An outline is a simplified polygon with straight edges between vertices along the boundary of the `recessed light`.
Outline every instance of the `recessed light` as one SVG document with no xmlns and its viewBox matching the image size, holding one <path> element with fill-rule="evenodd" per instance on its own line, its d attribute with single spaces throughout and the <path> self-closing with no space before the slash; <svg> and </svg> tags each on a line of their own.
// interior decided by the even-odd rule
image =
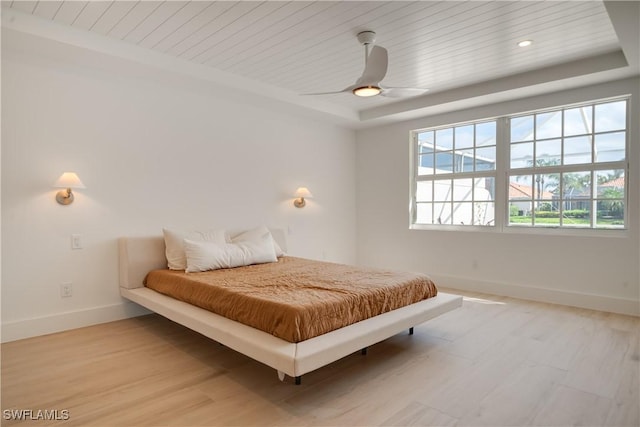
<svg viewBox="0 0 640 427">
<path fill-rule="evenodd" d="M 533 41 L 531 40 L 523 40 L 519 42 L 516 44 L 520 47 L 526 47 L 532 45 Z"/>
</svg>

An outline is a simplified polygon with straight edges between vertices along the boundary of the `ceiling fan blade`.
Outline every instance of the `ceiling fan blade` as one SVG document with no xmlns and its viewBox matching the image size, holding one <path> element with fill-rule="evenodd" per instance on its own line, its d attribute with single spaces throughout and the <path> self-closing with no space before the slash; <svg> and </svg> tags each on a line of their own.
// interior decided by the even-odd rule
<svg viewBox="0 0 640 427">
<path fill-rule="evenodd" d="M 379 95 L 391 98 L 401 98 L 418 96 L 426 93 L 429 89 L 420 88 L 398 87 L 381 87 L 382 91 Z"/>
<path fill-rule="evenodd" d="M 386 49 L 380 46 L 374 46 L 371 51 L 367 59 L 365 68 L 362 75 L 356 83 L 357 86 L 364 85 L 376 85 L 386 76 L 388 65 L 388 54 Z"/>
<path fill-rule="evenodd" d="M 307 93 L 301 94 L 299 95 L 306 96 L 325 95 L 339 94 L 342 93 L 351 92 L 355 86 L 351 86 L 339 91 L 326 92 L 316 93 Z"/>
</svg>

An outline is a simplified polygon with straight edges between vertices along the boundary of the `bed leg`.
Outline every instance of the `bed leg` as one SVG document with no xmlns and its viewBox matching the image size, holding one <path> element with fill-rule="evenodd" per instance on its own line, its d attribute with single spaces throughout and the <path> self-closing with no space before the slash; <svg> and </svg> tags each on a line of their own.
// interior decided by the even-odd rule
<svg viewBox="0 0 640 427">
<path fill-rule="evenodd" d="M 301 383 L 301 376 L 296 376 L 295 379 L 295 385 L 300 385 Z"/>
<path fill-rule="evenodd" d="M 285 377 L 285 373 L 281 371 L 277 370 L 278 378 L 282 383 L 284 381 Z"/>
<path fill-rule="evenodd" d="M 367 355 L 368 347 L 365 347 L 361 349 L 361 355 Z"/>
<path fill-rule="evenodd" d="M 413 335 L 414 333 L 414 327 L 411 327 L 409 330 L 409 335 Z"/>
</svg>

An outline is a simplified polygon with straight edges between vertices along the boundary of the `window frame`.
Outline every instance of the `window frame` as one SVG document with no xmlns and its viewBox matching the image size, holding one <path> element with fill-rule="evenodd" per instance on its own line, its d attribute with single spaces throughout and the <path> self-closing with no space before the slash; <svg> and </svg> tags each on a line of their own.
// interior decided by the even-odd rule
<svg viewBox="0 0 640 427">
<path fill-rule="evenodd" d="M 629 223 L 630 213 L 629 164 L 631 129 L 631 95 L 624 95 L 526 111 L 507 114 L 496 117 L 490 117 L 411 130 L 409 140 L 411 145 L 410 154 L 410 181 L 409 228 L 416 230 L 461 231 L 484 232 L 499 232 L 520 234 L 594 236 L 628 237 L 631 228 Z M 597 162 L 593 157 L 589 163 L 549 166 L 543 167 L 511 168 L 511 121 L 515 118 L 528 115 L 549 113 L 583 107 L 592 106 L 594 111 L 596 105 L 609 103 L 619 101 L 626 101 L 625 146 L 625 158 L 619 161 Z M 589 202 L 592 206 L 591 221 L 589 227 L 553 226 L 518 225 L 510 223 L 510 199 L 509 195 L 510 177 L 515 175 L 560 174 L 574 172 L 589 172 L 592 178 Z M 482 123 L 490 121 L 496 121 L 496 170 L 428 175 L 428 179 L 418 175 L 420 157 L 418 135 L 424 132 Z M 494 225 L 427 224 L 416 223 L 417 209 L 416 193 L 418 181 L 434 181 L 441 179 L 475 178 L 494 175 Z M 594 226 L 597 216 L 597 188 L 597 180 L 592 179 L 597 176 L 598 171 L 614 170 L 621 168 L 624 172 L 624 210 L 622 227 L 598 228 Z M 592 128 L 591 135 L 601 134 Z M 566 201 L 561 195 L 559 203 Z M 601 133 L 612 133 L 617 131 L 605 131 Z M 596 141 L 591 141 L 593 150 Z M 564 131 L 559 138 L 565 138 Z"/>
<path fill-rule="evenodd" d="M 498 185 L 499 177 L 498 173 L 499 153 L 498 138 L 499 128 L 498 119 L 494 118 L 486 118 L 482 119 L 413 130 L 409 133 L 412 146 L 411 159 L 410 229 L 444 229 L 449 230 L 460 229 L 491 230 L 496 228 L 498 211 L 498 204 L 496 199 L 498 196 Z M 478 178 L 493 178 L 494 186 L 494 197 L 493 201 L 494 207 L 494 219 L 492 225 L 486 225 L 432 224 L 426 224 L 416 223 L 417 213 L 417 203 L 416 196 L 418 182 L 433 182 L 445 180 L 470 179 L 474 180 Z M 421 158 L 420 147 L 418 139 L 418 134 L 432 130 L 435 134 L 438 130 L 451 129 L 454 134 L 455 128 L 464 126 L 481 124 L 491 122 L 496 122 L 496 141 L 495 146 L 496 152 L 496 169 L 464 172 L 455 172 L 455 167 L 451 173 L 446 173 L 427 175 L 419 175 L 419 167 L 418 163 Z M 455 155 L 455 143 L 450 151 Z M 479 148 L 474 142 L 473 149 Z M 452 206 L 456 201 L 450 200 Z M 473 198 L 470 203 L 474 203 Z M 482 148 L 485 146 L 478 146 Z"/>
</svg>

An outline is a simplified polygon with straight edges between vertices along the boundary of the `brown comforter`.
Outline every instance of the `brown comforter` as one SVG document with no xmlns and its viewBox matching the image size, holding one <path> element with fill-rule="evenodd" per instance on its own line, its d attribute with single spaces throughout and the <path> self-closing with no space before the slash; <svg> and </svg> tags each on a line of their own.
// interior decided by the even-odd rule
<svg viewBox="0 0 640 427">
<path fill-rule="evenodd" d="M 145 285 L 150 289 L 208 310 L 228 318 L 259 329 L 290 342 L 299 342 L 395 309 L 435 296 L 438 292 L 433 282 L 426 275 L 364 268 L 283 256 L 278 262 L 197 273 L 186 273 L 181 271 L 157 270 L 150 272 L 145 279 Z"/>
</svg>

